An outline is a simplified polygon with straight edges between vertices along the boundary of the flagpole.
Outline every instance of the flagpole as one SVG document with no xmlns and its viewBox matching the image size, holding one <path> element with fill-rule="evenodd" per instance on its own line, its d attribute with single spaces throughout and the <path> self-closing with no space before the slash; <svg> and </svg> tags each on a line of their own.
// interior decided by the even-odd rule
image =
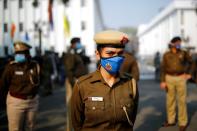
<svg viewBox="0 0 197 131">
<path fill-rule="evenodd" d="M 50 21 L 47 22 L 47 42 L 49 47 L 49 44 L 52 44 L 50 43 L 50 36 L 51 36 L 51 32 L 50 32 Z M 49 5 L 48 5 L 48 7 L 47 7 L 48 10 L 47 10 L 48 11 L 48 15 L 49 15 Z M 49 4 L 49 0 L 48 0 L 48 4 Z M 49 16 L 48 16 L 49 17 Z M 49 19 L 49 18 L 48 18 Z"/>
<path fill-rule="evenodd" d="M 38 6 L 39 2 L 38 4 L 38 0 L 33 0 L 32 7 L 33 5 L 33 19 L 34 25 L 33 38 L 34 47 L 36 44 L 36 39 L 35 41 L 36 37 L 35 37 L 37 30 L 38 32 L 37 27 L 38 25 L 36 24 L 38 24 L 36 20 L 36 10 Z"/>
<path fill-rule="evenodd" d="M 4 39 L 5 35 L 5 30 L 4 32 L 5 28 L 4 30 L 5 18 L 5 12 L 4 5 L 5 7 L 4 2 L 5 1 L 2 1 L 3 5 L 2 18 L 2 23 L 3 27 L 2 34 L 2 47 L 4 47 L 4 55 L 6 55 L 5 48 L 6 48 L 5 41 L 5 37 Z"/>
<path fill-rule="evenodd" d="M 21 3 L 19 1 L 21 0 L 18 0 L 18 22 L 17 27 L 18 25 L 18 29 L 17 36 L 19 40 L 20 38 L 20 27 L 21 29 L 20 25 L 21 27 L 20 22 L 20 15 L 21 13 L 19 5 L 20 6 L 19 4 Z"/>
<path fill-rule="evenodd" d="M 67 49 L 66 46 L 67 48 L 66 43 L 66 36 L 64 33 L 64 42 L 65 50 L 67 53 Z M 66 18 L 64 18 L 66 14 L 66 5 L 64 5 L 64 13 L 63 20 Z M 66 21 L 62 21 L 64 22 Z M 64 24 L 66 23 L 62 23 Z M 64 32 L 65 33 L 65 29 Z M 63 25 L 63 26 L 64 26 L 65 25 Z"/>
<path fill-rule="evenodd" d="M 25 34 L 27 31 L 27 23 L 28 19 L 26 19 L 27 17 L 27 10 L 28 12 L 27 7 L 27 1 L 25 0 L 24 3 L 25 1 L 24 8 L 24 15 L 25 17 L 24 22 L 24 26 Z"/>
<path fill-rule="evenodd" d="M 35 8 L 37 7 L 33 6 L 33 22 L 34 26 L 33 31 L 33 46 L 35 46 L 35 29 L 36 31 L 35 27 L 36 29 L 35 24 Z"/>
<path fill-rule="evenodd" d="M 54 41 L 55 43 L 54 44 L 57 43 L 57 35 L 55 25 L 56 21 L 55 23 L 55 19 L 53 19 L 54 17 L 54 15 L 52 15 L 53 17 L 52 16 L 53 21 L 53 25 L 54 37 Z M 54 2 L 56 1 L 53 1 L 53 5 L 51 6 L 53 6 L 52 11 L 53 9 L 52 14 L 54 11 L 56 17 L 57 15 L 57 9 L 59 8 L 54 8 Z M 58 6 L 57 4 L 56 6 Z M 54 46 L 55 45 L 53 45 L 53 46 Z M 55 49 L 55 48 L 54 47 L 54 49 Z M 55 52 L 55 51 L 54 50 L 54 52 Z"/>
<path fill-rule="evenodd" d="M 12 56 L 13 52 L 13 49 L 12 51 L 13 48 L 12 49 L 13 46 L 13 38 L 11 38 L 11 28 L 10 29 L 9 27 L 11 27 L 12 18 L 12 16 L 11 18 L 12 14 L 11 10 L 12 12 L 11 7 L 11 2 L 12 1 L 8 0 L 8 4 L 9 14 L 9 22 L 8 27 L 9 29 L 10 42 L 8 47 L 11 47 L 8 49 L 10 49 L 10 53 Z M 9 52 L 9 51 L 8 50 L 8 52 Z"/>
</svg>

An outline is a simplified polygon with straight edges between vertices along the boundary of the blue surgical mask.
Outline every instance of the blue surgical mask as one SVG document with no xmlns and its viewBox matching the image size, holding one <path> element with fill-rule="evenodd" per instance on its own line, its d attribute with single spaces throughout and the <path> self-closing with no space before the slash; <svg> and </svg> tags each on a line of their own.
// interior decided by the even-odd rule
<svg viewBox="0 0 197 131">
<path fill-rule="evenodd" d="M 81 43 L 79 41 L 76 45 L 76 49 L 81 49 L 82 47 Z"/>
<path fill-rule="evenodd" d="M 120 68 L 120 67 L 124 60 L 124 57 L 122 56 L 114 56 L 116 57 L 105 58 L 101 58 L 101 65 L 108 73 L 113 74 L 117 74 Z"/>
<path fill-rule="evenodd" d="M 16 54 L 15 57 L 15 61 L 21 63 L 26 61 L 26 58 L 24 54 Z"/>
</svg>

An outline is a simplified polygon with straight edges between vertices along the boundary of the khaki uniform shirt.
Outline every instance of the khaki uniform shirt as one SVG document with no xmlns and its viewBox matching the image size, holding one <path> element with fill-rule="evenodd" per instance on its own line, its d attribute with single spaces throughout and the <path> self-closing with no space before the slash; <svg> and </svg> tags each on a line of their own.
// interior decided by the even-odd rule
<svg viewBox="0 0 197 131">
<path fill-rule="evenodd" d="M 40 80 L 39 73 L 40 68 L 37 62 L 33 61 L 31 61 L 23 63 L 17 63 L 13 61 L 6 66 L 6 67 L 4 72 L 2 76 L 2 83 L 0 84 L 1 90 L 6 90 L 6 88 L 11 92 L 15 94 L 22 95 L 34 95 L 38 93 L 39 83 Z"/>
<path fill-rule="evenodd" d="M 171 51 L 166 52 L 163 57 L 161 68 L 161 81 L 165 81 L 165 76 L 166 74 L 175 75 L 180 75 L 184 73 L 192 74 L 192 57 L 185 51 L 180 50 L 176 53 L 172 53 Z"/>
<path fill-rule="evenodd" d="M 75 50 L 72 50 L 65 54 L 64 59 L 64 63 L 66 74 L 67 78 L 68 77 L 70 84 L 71 82 L 72 88 L 74 85 L 76 77 L 77 78 L 81 76 L 86 74 L 86 71 L 85 66 L 80 56 L 73 51 Z"/>
<path fill-rule="evenodd" d="M 133 55 L 130 53 L 126 52 L 122 55 L 125 57 L 124 61 L 121 66 L 120 71 L 121 72 L 130 74 L 134 79 L 138 81 L 139 79 L 139 70 L 137 62 Z"/>
<path fill-rule="evenodd" d="M 134 123 L 136 118 L 138 101 L 138 94 L 137 90 L 134 98 L 133 95 L 133 90 L 131 79 L 124 75 L 120 75 L 116 80 L 115 84 L 111 87 L 106 83 L 101 75 L 99 70 L 82 77 L 76 82 L 73 93 L 71 101 L 71 111 L 72 123 L 75 131 L 132 131 L 134 127 L 129 124 L 126 114 L 123 109 L 123 107 L 126 107 L 126 111 L 128 116 L 130 120 Z"/>
</svg>

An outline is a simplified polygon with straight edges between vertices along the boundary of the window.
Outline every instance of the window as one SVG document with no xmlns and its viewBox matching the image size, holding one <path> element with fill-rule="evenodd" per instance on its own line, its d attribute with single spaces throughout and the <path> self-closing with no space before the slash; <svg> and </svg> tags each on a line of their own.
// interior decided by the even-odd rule
<svg viewBox="0 0 197 131">
<path fill-rule="evenodd" d="M 23 0 L 19 0 L 19 8 L 23 8 Z"/>
<path fill-rule="evenodd" d="M 82 20 L 81 26 L 81 30 L 85 30 L 86 28 L 86 23 L 83 21 Z"/>
<path fill-rule="evenodd" d="M 81 0 L 81 7 L 84 7 L 86 4 L 86 0 Z"/>
<path fill-rule="evenodd" d="M 8 4 L 7 0 L 5 0 L 3 1 L 4 5 L 4 9 L 7 9 L 8 5 Z"/>
<path fill-rule="evenodd" d="M 180 14 L 181 16 L 180 15 L 181 18 L 181 25 L 184 25 L 184 11 L 182 9 Z"/>
<path fill-rule="evenodd" d="M 4 32 L 7 33 L 8 31 L 8 24 L 6 23 L 4 23 Z"/>
<path fill-rule="evenodd" d="M 62 0 L 63 4 L 66 6 L 68 4 L 69 0 Z"/>
<path fill-rule="evenodd" d="M 184 29 L 181 29 L 181 36 L 184 40 L 185 34 L 185 33 Z"/>
<path fill-rule="evenodd" d="M 19 31 L 22 32 L 23 30 L 23 23 L 20 22 L 19 25 Z"/>
</svg>

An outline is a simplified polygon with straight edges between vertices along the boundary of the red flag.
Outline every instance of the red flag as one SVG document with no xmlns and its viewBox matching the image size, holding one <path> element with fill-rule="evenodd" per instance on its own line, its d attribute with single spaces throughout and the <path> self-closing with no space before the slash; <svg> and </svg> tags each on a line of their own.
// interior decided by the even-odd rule
<svg viewBox="0 0 197 131">
<path fill-rule="evenodd" d="M 16 27 L 14 23 L 12 23 L 11 28 L 11 30 L 10 35 L 12 39 L 14 38 L 14 34 L 15 34 Z"/>
<path fill-rule="evenodd" d="M 53 17 L 52 12 L 53 0 L 49 0 L 48 9 L 48 14 L 50 26 L 53 31 L 53 25 L 54 27 L 53 22 Z"/>
</svg>

